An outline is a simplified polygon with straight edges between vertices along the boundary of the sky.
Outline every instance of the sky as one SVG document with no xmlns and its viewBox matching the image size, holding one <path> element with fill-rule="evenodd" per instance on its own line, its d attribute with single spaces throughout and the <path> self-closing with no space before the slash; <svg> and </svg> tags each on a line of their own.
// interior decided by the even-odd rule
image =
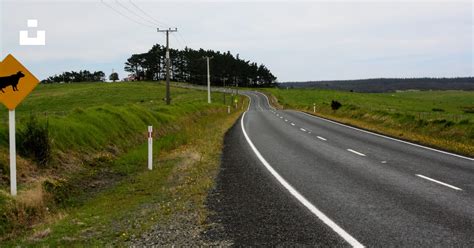
<svg viewBox="0 0 474 248">
<path fill-rule="evenodd" d="M 461 1 L 360 1 L 356 0 L 336 1 L 223 1 L 182 0 L 174 1 L 104 0 L 86 0 L 82 1 L 0 0 L 0 58 L 12 54 L 40 79 L 66 71 L 87 69 L 92 71 L 103 70 L 108 76 L 114 69 L 123 79 L 128 73 L 123 70 L 126 59 L 133 54 L 146 52 L 156 43 L 165 44 L 165 34 L 156 32 L 156 28 L 178 27 L 178 32 L 170 36 L 170 47 L 182 49 L 186 46 L 195 49 L 200 48 L 231 52 L 241 58 L 266 65 L 280 82 L 320 80 L 334 80 L 391 77 L 461 77 L 474 75 L 474 41 L 473 2 L 469 0 Z M 34 35 L 37 29 L 46 31 L 46 46 L 19 46 L 19 30 L 27 30 Z M 27 28 L 27 19 L 38 19 L 38 29 Z"/>
</svg>

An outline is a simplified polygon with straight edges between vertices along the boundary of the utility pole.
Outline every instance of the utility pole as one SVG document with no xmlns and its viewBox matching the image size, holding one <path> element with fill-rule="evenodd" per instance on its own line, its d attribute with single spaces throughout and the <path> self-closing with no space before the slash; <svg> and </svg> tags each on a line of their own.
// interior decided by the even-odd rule
<svg viewBox="0 0 474 248">
<path fill-rule="evenodd" d="M 223 80 L 223 103 L 226 104 L 226 87 L 225 89 L 226 84 L 225 84 L 228 78 L 226 77 L 225 77 L 221 80 Z"/>
<path fill-rule="evenodd" d="M 207 63 L 207 77 L 208 93 L 208 102 L 210 105 L 211 101 L 211 97 L 210 82 L 210 71 L 209 60 L 214 58 L 212 57 L 206 56 L 202 58 L 205 59 L 206 59 Z"/>
<path fill-rule="evenodd" d="M 157 28 L 157 32 L 165 32 L 166 34 L 166 104 L 169 105 L 171 101 L 170 92 L 170 64 L 169 45 L 169 33 L 172 32 L 177 32 L 177 28 L 171 29 L 172 28 L 165 29 L 161 29 Z"/>
</svg>

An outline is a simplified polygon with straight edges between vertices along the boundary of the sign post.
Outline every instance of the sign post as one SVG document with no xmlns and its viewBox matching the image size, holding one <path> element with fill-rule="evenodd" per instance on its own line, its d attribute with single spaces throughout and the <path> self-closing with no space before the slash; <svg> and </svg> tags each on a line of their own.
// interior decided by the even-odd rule
<svg viewBox="0 0 474 248">
<path fill-rule="evenodd" d="M 15 110 L 9 110 L 9 135 L 10 163 L 10 191 L 12 196 L 16 196 L 17 194 L 16 170 L 16 138 L 15 117 Z"/>
<path fill-rule="evenodd" d="M 15 109 L 28 94 L 36 87 L 39 82 L 39 80 L 32 74 L 18 61 L 10 54 L 0 63 L 0 100 L 9 110 L 9 139 L 10 161 L 10 191 L 12 196 L 17 196 L 16 166 L 16 132 Z"/>
</svg>

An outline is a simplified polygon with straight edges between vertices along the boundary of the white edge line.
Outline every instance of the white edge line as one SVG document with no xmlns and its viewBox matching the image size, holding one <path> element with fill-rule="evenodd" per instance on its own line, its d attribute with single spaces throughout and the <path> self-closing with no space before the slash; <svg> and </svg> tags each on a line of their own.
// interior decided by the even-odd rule
<svg viewBox="0 0 474 248">
<path fill-rule="evenodd" d="M 353 247 L 365 247 L 354 238 L 318 209 L 294 188 L 282 177 L 276 172 L 260 153 L 254 145 L 247 134 L 244 127 L 244 120 L 246 112 L 245 111 L 241 119 L 241 127 L 244 135 L 249 145 L 258 158 L 266 168 L 277 180 L 280 184 L 284 187 L 301 203 L 309 210 L 328 226 Z"/>
<path fill-rule="evenodd" d="M 256 91 L 258 93 L 262 95 L 266 98 L 268 104 L 271 109 L 275 110 L 275 108 L 271 105 L 267 96 L 263 93 Z"/>
<path fill-rule="evenodd" d="M 356 130 L 366 133 L 381 137 L 406 144 L 422 148 L 429 150 L 434 151 L 445 154 L 473 161 L 474 161 L 474 158 L 472 158 L 452 153 L 421 145 L 401 140 L 384 135 L 379 134 L 365 130 L 357 128 L 347 125 L 333 121 L 323 118 L 317 116 L 311 115 L 307 113 L 299 111 L 295 111 L 295 112 L 299 112 L 314 118 L 320 119 L 329 122 L 342 126 Z"/>
<path fill-rule="evenodd" d="M 325 141 L 326 141 L 328 140 L 320 136 L 317 136 L 318 139 Z"/>
<path fill-rule="evenodd" d="M 440 184 L 453 189 L 460 191 L 462 191 L 462 189 L 451 185 L 434 179 L 428 177 L 420 174 L 416 174 L 416 176 L 420 177 L 427 180 Z"/>
<path fill-rule="evenodd" d="M 354 153 L 361 156 L 367 156 L 364 154 L 351 149 L 347 149 L 347 151 Z"/>
</svg>

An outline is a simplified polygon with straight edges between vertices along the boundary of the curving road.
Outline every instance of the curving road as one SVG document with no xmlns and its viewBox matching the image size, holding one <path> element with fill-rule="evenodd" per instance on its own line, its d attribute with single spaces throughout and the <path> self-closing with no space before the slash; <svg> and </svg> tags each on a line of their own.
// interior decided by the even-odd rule
<svg viewBox="0 0 474 248">
<path fill-rule="evenodd" d="M 302 219 L 312 223 L 292 231 L 300 233 L 317 234 L 317 238 L 301 236 L 301 240 L 291 238 L 291 242 L 308 245 L 355 246 L 452 247 L 474 247 L 474 159 L 408 143 L 343 125 L 296 111 L 288 110 L 276 110 L 270 106 L 266 97 L 259 92 L 244 92 L 252 100 L 248 110 L 226 138 L 223 159 L 223 168 L 234 169 L 232 174 L 220 173 L 218 187 L 223 193 L 246 195 L 245 204 L 220 209 L 221 214 L 228 210 L 227 227 L 244 236 L 246 232 L 255 232 L 255 221 L 247 225 L 242 220 L 237 228 L 233 216 L 241 210 L 253 213 L 238 215 L 240 219 L 250 215 L 254 218 L 265 219 L 266 212 L 279 212 L 278 208 L 269 211 L 273 206 L 262 208 L 253 205 L 254 212 L 265 212 L 259 215 L 245 208 L 254 201 L 261 201 L 263 205 L 269 201 L 275 201 L 274 205 L 283 204 L 292 204 L 293 212 L 299 212 L 305 217 L 297 216 L 283 222 L 262 222 L 261 235 L 247 234 L 252 238 L 242 239 L 236 244 L 284 244 L 288 238 L 277 238 L 278 242 L 271 242 L 271 237 L 264 233 L 263 229 L 268 228 L 273 232 L 282 232 L 283 237 L 291 230 L 291 225 L 301 225 Z M 248 176 L 240 176 L 241 183 L 246 185 L 246 192 L 234 193 L 236 187 L 225 187 L 233 177 L 239 177 L 237 170 L 244 171 L 261 182 L 246 182 Z M 273 195 L 275 190 L 287 200 L 261 200 L 263 196 Z M 253 188 L 270 185 L 273 189 L 267 191 L 268 195 Z M 286 218 L 284 214 L 268 218 Z M 225 204 L 226 198 L 231 196 L 223 196 L 221 200 Z"/>
</svg>

